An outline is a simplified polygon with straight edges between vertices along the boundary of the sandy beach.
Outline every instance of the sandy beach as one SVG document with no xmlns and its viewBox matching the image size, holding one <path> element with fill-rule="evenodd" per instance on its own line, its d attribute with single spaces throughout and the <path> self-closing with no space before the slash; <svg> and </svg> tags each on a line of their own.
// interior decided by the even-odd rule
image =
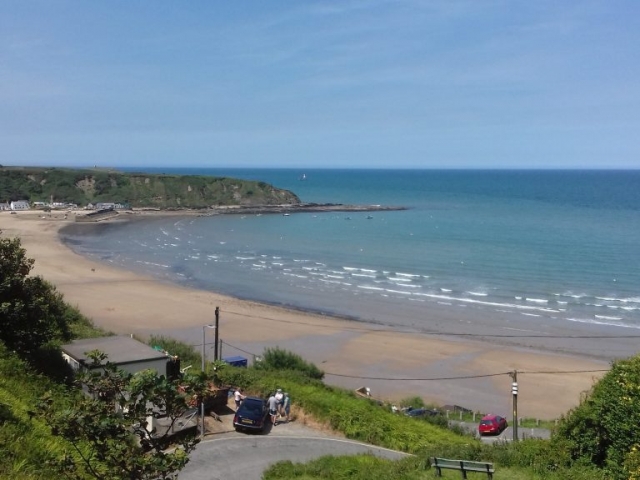
<svg viewBox="0 0 640 480">
<path fill-rule="evenodd" d="M 580 356 L 497 345 L 458 337 L 452 338 L 423 334 L 394 332 L 384 327 L 281 308 L 233 298 L 206 291 L 185 288 L 95 262 L 75 254 L 60 241 L 58 231 L 74 219 L 59 213 L 46 218 L 36 212 L 21 212 L 15 215 L 0 211 L 0 229 L 4 237 L 19 237 L 29 257 L 35 259 L 34 274 L 40 275 L 55 285 L 69 303 L 76 306 L 98 326 L 120 334 L 135 334 L 144 337 L 161 334 L 201 347 L 203 326 L 213 321 L 215 307 L 220 307 L 220 336 L 224 343 L 222 355 L 261 353 L 264 348 L 277 346 L 298 353 L 327 372 L 326 383 L 353 389 L 363 386 L 369 387 L 374 397 L 391 401 L 417 395 L 430 402 L 459 405 L 475 410 L 511 416 L 511 377 L 506 373 L 517 369 L 519 385 L 518 416 L 548 419 L 556 418 L 580 402 L 580 397 L 609 366 L 608 362 Z M 207 344 L 213 341 L 213 333 L 207 330 Z M 212 348 L 207 348 L 207 355 L 213 356 Z"/>
</svg>

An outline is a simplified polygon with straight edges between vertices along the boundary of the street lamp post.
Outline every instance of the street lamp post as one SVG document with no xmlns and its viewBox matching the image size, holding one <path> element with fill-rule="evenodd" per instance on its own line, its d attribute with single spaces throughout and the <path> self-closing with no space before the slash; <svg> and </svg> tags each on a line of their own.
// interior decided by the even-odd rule
<svg viewBox="0 0 640 480">
<path fill-rule="evenodd" d="M 206 329 L 216 329 L 217 333 L 217 325 L 204 325 L 202 328 L 203 339 L 202 344 L 202 372 L 205 373 L 206 359 Z M 204 417 L 205 419 L 204 391 L 201 400 L 200 398 L 201 408 L 201 437 L 203 440 L 205 433 L 205 424 Z"/>
</svg>

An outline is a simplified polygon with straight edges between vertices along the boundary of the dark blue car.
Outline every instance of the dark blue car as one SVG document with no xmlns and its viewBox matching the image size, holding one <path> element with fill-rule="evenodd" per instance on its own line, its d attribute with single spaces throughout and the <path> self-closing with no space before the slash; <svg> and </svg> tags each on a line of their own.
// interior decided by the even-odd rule
<svg viewBox="0 0 640 480">
<path fill-rule="evenodd" d="M 233 424 L 236 431 L 263 431 L 265 427 L 268 412 L 267 403 L 264 399 L 256 397 L 246 397 L 241 404 L 234 417 Z"/>
</svg>

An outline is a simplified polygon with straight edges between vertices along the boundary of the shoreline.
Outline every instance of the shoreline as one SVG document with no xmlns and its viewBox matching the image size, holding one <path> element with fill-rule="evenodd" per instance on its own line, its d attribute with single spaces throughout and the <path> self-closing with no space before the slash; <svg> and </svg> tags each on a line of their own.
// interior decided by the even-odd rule
<svg viewBox="0 0 640 480">
<path fill-rule="evenodd" d="M 392 330 L 387 326 L 355 319 L 333 317 L 316 312 L 254 302 L 173 284 L 127 271 L 77 255 L 61 241 L 60 230 L 74 221 L 61 218 L 41 218 L 38 212 L 22 212 L 17 216 L 0 211 L 0 229 L 5 237 L 20 237 L 28 257 L 36 260 L 34 273 L 53 283 L 69 303 L 76 306 L 98 326 L 122 334 L 134 333 L 147 338 L 151 335 L 166 335 L 199 347 L 202 343 L 203 325 L 210 323 L 216 306 L 221 307 L 220 336 L 224 342 L 222 355 L 260 353 L 266 348 L 279 347 L 296 352 L 326 372 L 325 383 L 352 389 L 369 386 L 374 397 L 394 401 L 415 395 L 439 404 L 457 404 L 471 409 L 508 415 L 511 403 L 509 371 L 518 369 L 520 385 L 519 412 L 523 417 L 556 418 L 580 402 L 580 393 L 590 388 L 595 378 L 599 378 L 609 366 L 609 362 L 577 355 L 512 346 L 461 337 L 453 338 Z M 165 211 L 140 214 L 125 219 L 165 215 Z M 477 377 L 446 381 L 433 379 L 463 376 Z M 572 374 L 540 372 L 585 371 Z M 483 378 L 479 376 L 497 373 L 497 377 Z M 172 211 L 170 215 L 189 215 Z"/>
</svg>

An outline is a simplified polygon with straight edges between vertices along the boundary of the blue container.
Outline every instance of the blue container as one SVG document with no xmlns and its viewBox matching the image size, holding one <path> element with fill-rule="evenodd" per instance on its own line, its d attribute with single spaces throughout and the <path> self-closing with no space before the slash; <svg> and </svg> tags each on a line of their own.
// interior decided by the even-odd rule
<svg viewBox="0 0 640 480">
<path fill-rule="evenodd" d="M 223 357 L 223 361 L 233 366 L 238 367 L 247 367 L 248 365 L 248 359 L 242 356 L 230 356 L 228 357 Z"/>
</svg>

